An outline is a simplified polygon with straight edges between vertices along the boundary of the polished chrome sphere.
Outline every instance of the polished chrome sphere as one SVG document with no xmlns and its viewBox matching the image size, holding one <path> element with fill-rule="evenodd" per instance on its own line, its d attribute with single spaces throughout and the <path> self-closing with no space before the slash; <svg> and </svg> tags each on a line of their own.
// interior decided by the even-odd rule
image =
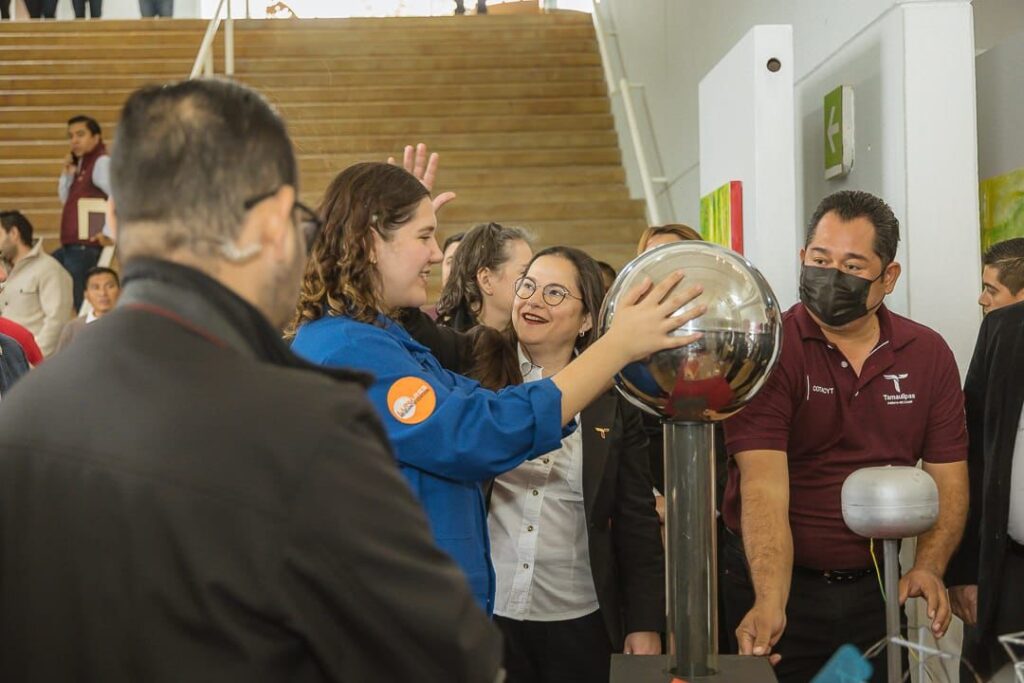
<svg viewBox="0 0 1024 683">
<path fill-rule="evenodd" d="M 617 387 L 630 401 L 649 413 L 677 422 L 705 422 L 721 420 L 743 407 L 761 388 L 776 364 L 781 348 L 781 315 L 776 297 L 762 274 L 744 257 L 726 248 L 706 242 L 688 241 L 668 244 L 644 253 L 625 266 L 609 291 L 602 310 L 600 323 L 602 334 L 612 324 L 619 299 L 647 276 L 656 283 L 680 268 L 687 275 L 679 287 L 698 282 L 705 289 L 701 295 L 682 309 L 703 303 L 709 307 L 704 315 L 681 326 L 673 333 L 680 336 L 696 332 L 704 333 L 698 341 L 676 349 L 660 352 L 625 367 L 616 377 Z"/>
<path fill-rule="evenodd" d="M 929 530 L 937 520 L 939 509 L 939 499 L 937 485 L 929 474 L 918 468 L 905 466 L 882 466 L 859 469 L 850 474 L 844 482 L 841 492 L 842 512 L 845 523 L 853 532 L 865 538 L 886 539 L 898 539 L 916 536 Z"/>
</svg>

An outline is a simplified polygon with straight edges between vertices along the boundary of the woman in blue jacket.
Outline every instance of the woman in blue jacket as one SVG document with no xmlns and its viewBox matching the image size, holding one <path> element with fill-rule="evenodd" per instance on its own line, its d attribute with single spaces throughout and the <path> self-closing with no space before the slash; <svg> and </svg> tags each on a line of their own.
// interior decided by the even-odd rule
<svg viewBox="0 0 1024 683">
<path fill-rule="evenodd" d="M 483 608 L 493 611 L 494 573 L 490 561 L 484 500 L 480 483 L 558 447 L 574 416 L 607 388 L 613 375 L 626 364 L 660 350 L 691 343 L 698 335 L 673 336 L 676 328 L 704 312 L 700 306 L 672 315 L 701 292 L 697 284 L 672 292 L 684 275 L 676 273 L 657 285 L 642 284 L 623 299 L 611 330 L 554 377 L 493 392 L 474 381 L 443 369 L 427 348 L 414 341 L 394 319 L 399 309 L 426 304 L 429 270 L 443 259 L 435 237 L 436 221 L 429 193 L 417 177 L 394 165 L 362 162 L 345 170 L 330 184 L 320 211 L 325 226 L 313 246 L 292 328 L 294 351 L 318 364 L 362 369 L 375 377 L 369 393 L 390 437 L 400 468 L 424 507 L 437 543 L 460 565 Z"/>
</svg>

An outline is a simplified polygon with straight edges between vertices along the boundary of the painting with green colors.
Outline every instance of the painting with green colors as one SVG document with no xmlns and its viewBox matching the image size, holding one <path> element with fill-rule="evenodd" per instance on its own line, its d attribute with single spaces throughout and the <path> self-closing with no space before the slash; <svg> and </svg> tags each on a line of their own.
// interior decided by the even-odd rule
<svg viewBox="0 0 1024 683">
<path fill-rule="evenodd" d="M 1019 169 L 1006 174 L 986 179 L 980 182 L 980 217 L 982 252 L 986 250 L 993 244 L 1014 237 L 1024 237 L 1024 169 Z"/>
<path fill-rule="evenodd" d="M 738 181 L 730 181 L 704 196 L 700 199 L 700 219 L 701 235 L 706 241 L 724 246 L 742 254 L 743 250 L 743 220 L 742 183 Z"/>
</svg>

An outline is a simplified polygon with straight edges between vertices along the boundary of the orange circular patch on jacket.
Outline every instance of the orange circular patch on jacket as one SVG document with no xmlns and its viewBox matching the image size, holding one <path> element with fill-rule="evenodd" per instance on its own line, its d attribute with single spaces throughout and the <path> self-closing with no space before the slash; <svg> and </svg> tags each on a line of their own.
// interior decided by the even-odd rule
<svg viewBox="0 0 1024 683">
<path fill-rule="evenodd" d="M 388 390 L 387 399 L 388 410 L 395 419 L 404 424 L 419 424 L 431 416 L 436 406 L 436 393 L 427 381 L 419 377 L 407 376 L 395 381 Z"/>
</svg>

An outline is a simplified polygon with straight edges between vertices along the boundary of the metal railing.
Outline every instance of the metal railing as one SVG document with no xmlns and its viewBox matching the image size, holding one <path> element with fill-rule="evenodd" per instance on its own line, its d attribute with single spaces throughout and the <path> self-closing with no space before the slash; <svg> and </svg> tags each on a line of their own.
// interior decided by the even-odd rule
<svg viewBox="0 0 1024 683">
<path fill-rule="evenodd" d="M 592 15 L 609 97 L 621 96 L 631 145 L 636 159 L 650 226 L 663 224 L 656 185 L 666 186 L 668 182 L 666 177 L 652 175 L 648 160 L 632 94 L 634 90 L 639 90 L 645 98 L 644 83 L 632 82 L 626 77 L 616 30 L 605 30 L 601 0 L 592 0 Z M 620 71 L 623 75 L 616 81 L 612 68 L 610 51 L 608 47 L 608 36 L 615 40 Z M 649 112 L 644 99 L 644 106 L 649 134 L 654 144 L 654 154 L 658 161 L 659 168 L 663 169 Z M 671 200 L 666 192 L 666 198 L 671 209 Z"/>
<path fill-rule="evenodd" d="M 216 10 L 209 23 L 192 68 L 189 78 L 193 79 L 199 76 L 210 76 L 214 74 L 214 42 L 221 23 L 221 15 L 226 12 L 224 20 L 225 29 L 224 40 L 225 57 L 224 62 L 224 74 L 230 77 L 234 75 L 234 30 L 231 4 L 231 0 L 220 0 Z"/>
</svg>

